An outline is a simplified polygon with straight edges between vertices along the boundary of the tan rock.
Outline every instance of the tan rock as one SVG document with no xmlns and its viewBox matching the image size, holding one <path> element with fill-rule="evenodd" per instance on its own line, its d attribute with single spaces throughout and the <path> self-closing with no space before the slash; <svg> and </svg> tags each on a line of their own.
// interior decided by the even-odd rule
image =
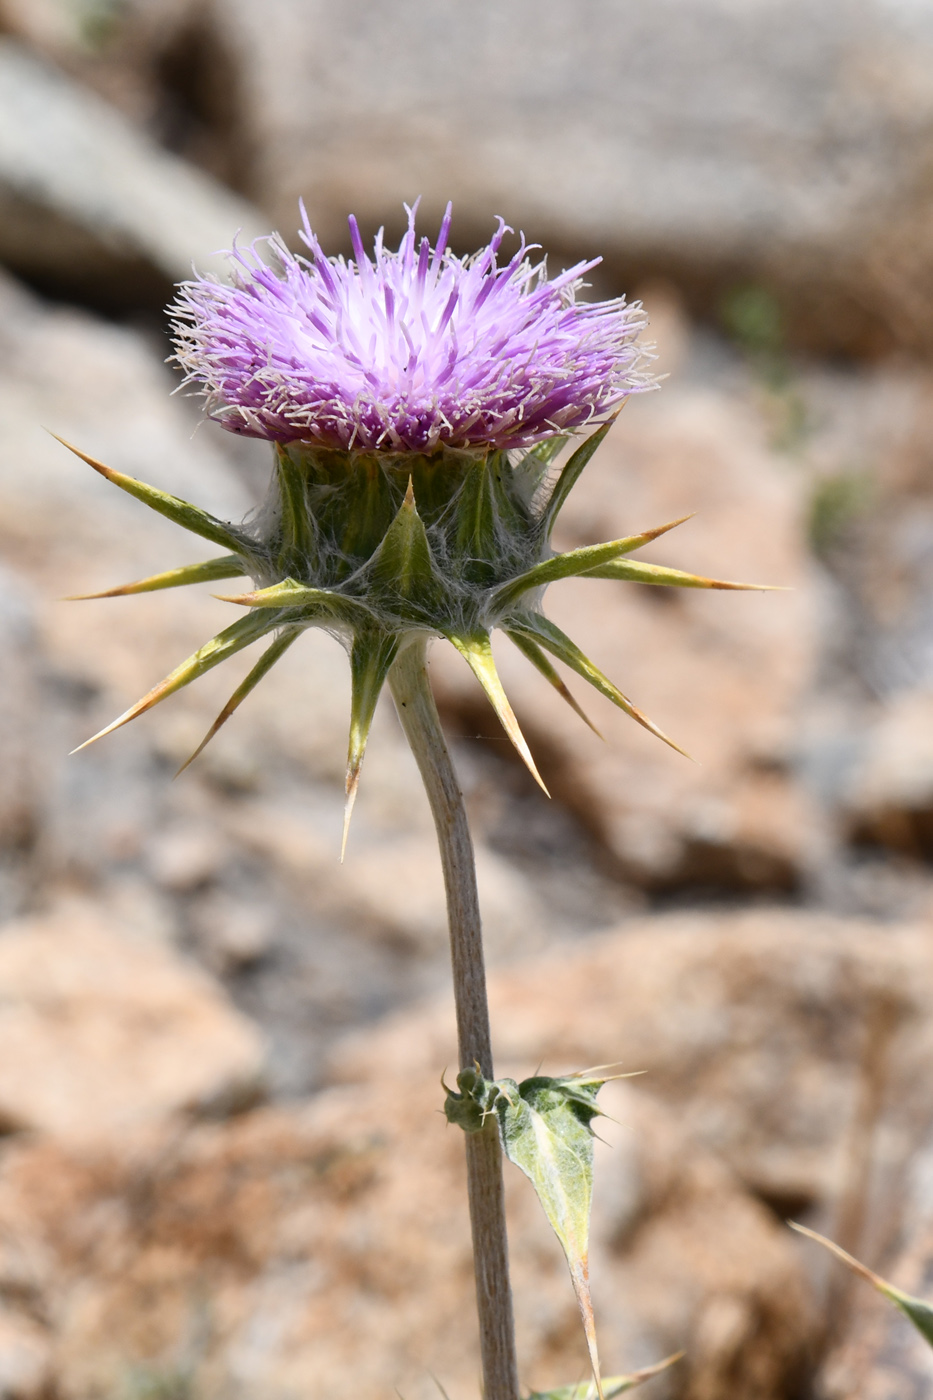
<svg viewBox="0 0 933 1400">
<path fill-rule="evenodd" d="M 613 281 L 635 269 L 676 276 L 708 314 L 724 289 L 745 277 L 777 286 L 795 332 L 825 346 L 874 346 L 902 338 L 929 346 L 930 237 L 926 211 L 926 155 L 933 108 L 930 79 L 933 30 L 926 6 L 838 0 L 763 0 L 739 7 L 730 0 L 663 0 L 624 14 L 609 0 L 572 15 L 559 0 L 517 0 L 506 8 L 481 0 L 467 11 L 410 0 L 390 11 L 365 0 L 338 7 L 298 0 L 276 0 L 260 10 L 248 0 L 223 0 L 216 8 L 243 77 L 244 116 L 257 152 L 257 190 L 284 233 L 293 230 L 299 194 L 330 245 L 346 245 L 345 213 L 354 209 L 368 227 L 401 225 L 400 190 L 422 193 L 427 226 L 452 198 L 463 250 L 489 234 L 495 213 L 563 255 L 566 266 L 576 257 L 608 254 Z"/>
<path fill-rule="evenodd" d="M 41 1400 L 48 1392 L 51 1370 L 51 1349 L 48 1331 L 26 1315 L 0 1305 L 0 1394 L 7 1400 Z"/>
<path fill-rule="evenodd" d="M 8 279 L 0 283 L 3 320 L 0 348 L 5 368 L 0 393 L 0 547 L 7 562 L 34 590 L 37 638 L 49 669 L 67 683 L 98 694 L 98 704 L 73 717 L 74 728 L 55 735 L 60 756 L 130 704 L 227 621 L 227 608 L 201 589 L 87 603 L 63 602 L 64 596 L 101 589 L 209 555 L 212 549 L 111 486 L 49 436 L 49 428 L 101 459 L 187 499 L 196 499 L 222 517 L 241 518 L 251 500 L 220 450 L 203 439 L 191 442 L 192 418 L 186 407 L 170 397 L 174 382 L 142 336 L 74 311 L 49 311 Z M 209 687 L 194 699 L 196 721 L 207 725 L 229 692 L 227 677 L 214 692 Z"/>
<path fill-rule="evenodd" d="M 313 1388 L 333 1396 L 376 1397 L 395 1385 L 414 1400 L 426 1400 L 438 1379 L 455 1400 L 476 1395 L 477 1360 L 461 1134 L 443 1122 L 436 1073 L 399 1078 L 391 1064 L 378 1061 L 368 1084 L 333 1090 L 302 1106 L 256 1111 L 231 1122 L 189 1130 L 145 1159 L 83 1154 L 40 1143 L 13 1151 L 0 1172 L 0 1229 L 37 1238 L 54 1259 L 48 1296 L 55 1322 L 56 1382 L 67 1400 L 109 1393 L 132 1371 L 165 1376 L 186 1369 L 199 1394 L 280 1398 Z M 703 1400 L 728 1390 L 735 1400 L 779 1400 L 799 1367 L 811 1328 L 805 1284 L 791 1242 L 767 1212 L 744 1195 L 726 1170 L 690 1142 L 662 1109 L 629 1085 L 616 1085 L 608 1093 L 616 1149 L 600 1148 L 593 1256 L 593 1281 L 605 1365 L 612 1369 L 656 1359 L 682 1343 L 692 1353 L 657 1394 Z M 526 1180 L 509 1168 L 508 1196 L 523 1378 L 532 1387 L 562 1382 L 585 1374 L 584 1349 L 565 1262 Z"/>
<path fill-rule="evenodd" d="M 200 948 L 209 966 L 219 974 L 236 972 L 253 966 L 272 950 L 274 943 L 274 911 L 258 900 L 237 900 L 219 890 L 207 894 L 195 904 L 193 921 Z"/>
<path fill-rule="evenodd" d="M 2 661 L 4 682 L 0 692 L 0 848 L 23 849 L 34 839 L 40 788 L 37 733 L 38 679 L 35 661 L 35 627 L 30 598 L 20 582 L 9 570 L 0 569 L 0 657 Z"/>
<path fill-rule="evenodd" d="M 582 949 L 556 951 L 492 984 L 492 1019 L 500 1065 L 544 1065 L 544 1071 L 618 1062 L 623 1070 L 645 1072 L 640 1084 L 669 1106 L 686 1129 L 729 1162 L 746 1184 L 785 1213 L 835 1201 L 849 1180 L 852 1124 L 866 1089 L 877 1095 L 872 1121 L 880 1178 L 874 1191 L 887 1226 L 897 1218 L 904 1163 L 925 1138 L 930 1115 L 924 1066 L 933 1051 L 933 934 L 928 927 L 879 925 L 790 910 L 757 909 L 742 912 L 684 913 L 634 920 Z M 448 1016 L 439 1009 L 412 1038 L 403 1015 L 364 1039 L 359 1052 L 348 1042 L 334 1060 L 340 1077 L 370 1076 L 378 1060 L 404 1075 L 454 1061 Z"/>
<path fill-rule="evenodd" d="M 110 104 L 6 36 L 0 42 L 0 107 L 4 140 L 0 150 L 0 205 L 3 209 L 0 248 L 5 265 L 61 295 L 115 310 L 128 306 L 160 308 L 170 296 L 172 284 L 189 276 L 193 258 L 223 270 L 216 250 L 229 247 L 239 225 L 248 240 L 268 232 L 258 211 L 206 174 L 163 148 Z"/>
<path fill-rule="evenodd" d="M 90 911 L 75 906 L 48 917 L 6 926 L 0 937 L 0 1117 L 8 1128 L 27 1128 L 69 1138 L 99 1140 L 160 1123 L 176 1115 L 239 1102 L 255 1093 L 263 1067 L 263 1047 L 256 1029 L 232 1008 L 206 975 L 160 946 L 143 943 L 108 926 Z"/>
<path fill-rule="evenodd" d="M 933 690 L 908 690 L 892 697 L 862 739 L 861 755 L 850 778 L 844 817 L 854 840 L 880 845 L 915 857 L 927 858 L 933 849 Z"/>
<path fill-rule="evenodd" d="M 324 917 L 338 919 L 362 934 L 423 955 L 446 954 L 448 936 L 445 897 L 435 835 L 423 791 L 401 789 L 390 812 L 360 813 L 351 830 L 345 861 L 338 861 L 341 815 L 337 803 L 319 813 L 297 803 L 248 802 L 226 816 L 225 825 L 250 853 L 258 854 L 286 876 L 293 887 Z M 477 877 L 487 939 L 493 958 L 539 950 L 553 931 L 553 920 L 529 881 L 495 853 L 481 847 L 477 851 Z"/>
</svg>

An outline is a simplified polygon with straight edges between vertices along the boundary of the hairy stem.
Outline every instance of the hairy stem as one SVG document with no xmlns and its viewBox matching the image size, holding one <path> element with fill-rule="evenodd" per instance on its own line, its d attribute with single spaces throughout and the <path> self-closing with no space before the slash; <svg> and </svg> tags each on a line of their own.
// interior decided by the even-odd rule
<svg viewBox="0 0 933 1400">
<path fill-rule="evenodd" d="M 461 793 L 440 724 L 426 670 L 426 642 L 417 639 L 401 652 L 389 674 L 389 682 L 402 726 L 414 754 L 429 798 L 437 832 L 446 889 L 461 1069 L 478 1064 L 485 1079 L 494 1078 L 482 938 L 472 842 Z M 485 1400 L 518 1400 L 518 1383 L 502 1177 L 502 1161 L 497 1122 L 493 1116 L 482 1132 L 466 1134 L 467 1171 Z"/>
</svg>

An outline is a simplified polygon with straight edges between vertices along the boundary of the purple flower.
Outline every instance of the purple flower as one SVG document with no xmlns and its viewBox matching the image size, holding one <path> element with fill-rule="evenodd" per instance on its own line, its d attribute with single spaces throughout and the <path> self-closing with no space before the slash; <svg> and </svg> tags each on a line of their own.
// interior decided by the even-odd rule
<svg viewBox="0 0 933 1400">
<path fill-rule="evenodd" d="M 582 262 L 548 281 L 544 262 L 532 264 L 526 243 L 500 268 L 496 258 L 508 228 L 502 221 L 487 248 L 461 259 L 448 250 L 449 205 L 434 248 L 415 233 L 416 206 L 408 211 L 409 226 L 396 253 L 385 249 L 379 232 L 372 259 L 365 253 L 355 218 L 349 220 L 355 259 L 325 257 L 302 208 L 303 238 L 311 257 L 294 256 L 276 234 L 265 240 L 274 257 L 274 267 L 234 247 L 234 285 L 203 277 L 184 284 L 174 310 L 178 362 L 206 396 L 209 414 L 230 431 L 280 441 L 310 441 L 336 448 L 423 452 L 438 448 L 527 447 L 555 434 L 579 430 L 619 406 L 629 394 L 653 387 L 645 366 L 652 356 L 637 340 L 647 321 L 640 304 L 618 299 L 594 304 L 576 301 L 582 277 L 600 261 Z"/>
</svg>

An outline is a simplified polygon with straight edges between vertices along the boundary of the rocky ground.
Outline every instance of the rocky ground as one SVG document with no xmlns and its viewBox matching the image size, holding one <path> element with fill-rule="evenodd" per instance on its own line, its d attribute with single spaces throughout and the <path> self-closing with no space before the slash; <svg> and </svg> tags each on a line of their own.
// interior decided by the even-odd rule
<svg viewBox="0 0 933 1400">
<path fill-rule="evenodd" d="M 502 675 L 554 799 L 548 802 L 518 765 L 460 658 L 437 643 L 431 667 L 476 833 L 501 1073 L 615 1063 L 644 1073 L 604 1091 L 610 1122 L 597 1166 L 592 1279 L 607 1371 L 639 1367 L 683 1346 L 687 1359 L 652 1385 L 659 1400 L 917 1400 L 933 1396 L 933 1359 L 883 1301 L 849 1286 L 783 1222 L 802 1218 L 917 1293 L 931 1289 L 933 1117 L 927 1085 L 933 1005 L 933 488 L 927 203 L 933 29 L 921 6 L 658 3 L 623 34 L 601 3 L 579 33 L 560 5 L 481 7 L 483 23 L 427 8 L 297 4 L 5 1 L 0 18 L 0 915 L 0 1400 L 285 1400 L 344 1396 L 476 1394 L 476 1352 L 459 1136 L 441 1118 L 440 1071 L 455 1064 L 442 889 L 429 813 L 390 706 L 377 713 L 346 862 L 338 863 L 348 698 L 346 657 L 330 638 L 306 635 L 191 768 L 172 780 L 249 664 L 223 667 L 98 746 L 67 755 L 230 619 L 208 588 L 92 602 L 63 601 L 202 556 L 190 538 L 111 487 L 49 436 L 48 429 L 114 466 L 237 520 L 262 499 L 267 452 L 199 423 L 198 405 L 176 395 L 159 308 L 191 259 L 293 217 L 302 190 L 315 224 L 339 246 L 338 216 L 354 205 L 370 223 L 421 189 L 429 216 L 453 193 L 467 244 L 500 210 L 567 260 L 606 248 L 598 289 L 643 295 L 660 352 L 661 392 L 630 402 L 564 511 L 560 546 L 583 544 L 697 513 L 644 555 L 702 573 L 780 584 L 773 594 L 701 594 L 592 581 L 555 585 L 547 609 L 696 761 L 681 759 L 600 700 L 581 696 L 604 739 L 589 732 L 517 653 L 499 648 Z M 534 1389 L 579 1379 L 586 1367 L 565 1267 L 523 1177 L 508 1180 L 523 1384 Z M 459 43 L 471 58 L 440 82 L 439 55 Z"/>
</svg>

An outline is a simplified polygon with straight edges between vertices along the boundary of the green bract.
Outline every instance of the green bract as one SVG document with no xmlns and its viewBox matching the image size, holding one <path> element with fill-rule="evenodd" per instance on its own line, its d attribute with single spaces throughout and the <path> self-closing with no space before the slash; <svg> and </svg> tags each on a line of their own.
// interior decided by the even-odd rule
<svg viewBox="0 0 933 1400">
<path fill-rule="evenodd" d="M 824 1236 L 793 1221 L 788 1221 L 789 1226 L 799 1233 L 818 1242 L 844 1263 L 852 1273 L 870 1283 L 880 1293 L 896 1306 L 910 1321 L 929 1346 L 933 1347 L 933 1303 L 906 1293 L 889 1282 L 867 1267 L 838 1245 Z"/>
<path fill-rule="evenodd" d="M 225 600 L 248 611 L 204 645 L 94 739 L 99 738 L 139 715 L 233 654 L 266 637 L 271 643 L 222 711 L 197 753 L 305 628 L 320 627 L 340 637 L 350 655 L 352 691 L 346 789 L 349 818 L 376 703 L 398 650 L 417 635 L 448 638 L 472 668 L 510 738 L 539 783 L 541 779 L 500 682 L 492 656 L 489 634 L 500 627 L 576 711 L 583 715 L 552 663 L 555 657 L 660 739 L 677 748 L 540 609 L 545 586 L 573 575 L 695 588 L 753 588 L 632 561 L 628 556 L 681 521 L 603 544 L 555 554 L 550 543 L 554 523 L 578 477 L 612 425 L 606 422 L 577 448 L 559 472 L 552 465 L 567 439 L 557 436 L 525 452 L 438 450 L 429 454 L 337 450 L 306 443 L 276 444 L 273 481 L 266 505 L 249 525 L 231 525 L 190 504 L 104 466 L 74 447 L 70 449 L 106 478 L 163 515 L 228 551 L 222 556 L 90 596 L 107 597 L 243 576 L 253 579 L 254 588 Z"/>
</svg>

